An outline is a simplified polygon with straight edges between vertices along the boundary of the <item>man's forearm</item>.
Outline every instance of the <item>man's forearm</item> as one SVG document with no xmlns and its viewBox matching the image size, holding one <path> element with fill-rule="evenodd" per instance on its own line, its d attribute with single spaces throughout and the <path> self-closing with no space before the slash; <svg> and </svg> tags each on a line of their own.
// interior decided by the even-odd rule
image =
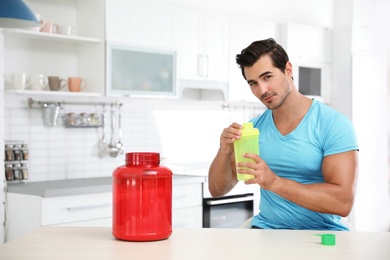
<svg viewBox="0 0 390 260">
<path fill-rule="evenodd" d="M 219 150 L 209 169 L 208 181 L 210 194 L 214 197 L 222 196 L 229 192 L 238 182 L 236 178 L 234 178 L 236 172 L 232 168 L 232 161 L 231 154 L 224 154 Z"/>
</svg>

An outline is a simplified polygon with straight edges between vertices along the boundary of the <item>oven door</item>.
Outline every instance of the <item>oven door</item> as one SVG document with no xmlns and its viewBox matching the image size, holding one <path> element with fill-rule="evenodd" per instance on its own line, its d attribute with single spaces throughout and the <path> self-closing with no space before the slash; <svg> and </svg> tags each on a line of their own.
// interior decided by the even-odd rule
<svg viewBox="0 0 390 260">
<path fill-rule="evenodd" d="M 255 198 L 253 193 L 246 194 L 236 195 L 230 196 L 226 196 L 218 198 L 203 198 L 203 228 L 237 228 L 241 226 L 247 219 L 253 217 L 254 213 L 253 204 Z"/>
</svg>

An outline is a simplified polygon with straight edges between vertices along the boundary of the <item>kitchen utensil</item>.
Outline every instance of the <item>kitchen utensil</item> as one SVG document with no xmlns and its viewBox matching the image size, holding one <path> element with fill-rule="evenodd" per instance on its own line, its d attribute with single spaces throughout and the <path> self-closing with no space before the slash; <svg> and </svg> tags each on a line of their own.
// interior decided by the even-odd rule
<svg viewBox="0 0 390 260">
<path fill-rule="evenodd" d="M 111 105 L 111 137 L 110 142 L 108 148 L 109 155 L 112 157 L 116 157 L 118 154 L 118 149 L 114 140 L 114 129 L 115 121 L 114 117 L 115 115 L 113 107 L 113 105 Z"/>
<path fill-rule="evenodd" d="M 105 104 L 103 104 L 102 121 L 102 136 L 98 143 L 98 154 L 100 158 L 102 158 L 108 155 L 108 149 L 107 142 L 105 138 Z"/>
<path fill-rule="evenodd" d="M 48 126 L 56 126 L 58 121 L 60 109 L 60 105 L 55 103 L 44 103 L 42 108 L 43 110 L 44 124 Z"/>
<path fill-rule="evenodd" d="M 123 145 L 121 141 L 122 137 L 122 133 L 121 118 L 121 113 L 120 108 L 121 110 L 121 104 L 119 104 L 118 107 L 118 141 L 116 146 L 119 154 L 124 154 L 124 149 Z"/>
</svg>

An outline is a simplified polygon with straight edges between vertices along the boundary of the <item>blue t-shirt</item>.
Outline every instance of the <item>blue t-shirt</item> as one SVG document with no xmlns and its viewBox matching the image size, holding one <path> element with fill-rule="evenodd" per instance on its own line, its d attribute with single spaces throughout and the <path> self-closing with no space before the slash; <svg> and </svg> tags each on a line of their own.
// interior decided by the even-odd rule
<svg viewBox="0 0 390 260">
<path fill-rule="evenodd" d="M 279 176 L 288 179 L 304 184 L 317 183 L 325 183 L 321 169 L 324 156 L 335 154 L 358 149 L 357 140 L 353 126 L 349 118 L 317 100 L 313 100 L 311 107 L 298 126 L 291 132 L 284 136 L 279 132 L 274 123 L 271 110 L 267 110 L 261 115 L 251 120 L 256 128 L 260 130 L 259 146 L 261 158 L 267 163 L 271 170 Z M 253 218 L 252 225 L 260 228 L 271 229 L 301 229 L 324 230 L 348 230 L 348 228 L 340 222 L 341 217 L 336 215 L 314 212 L 285 199 L 274 193 L 261 188 L 260 213 Z"/>
</svg>

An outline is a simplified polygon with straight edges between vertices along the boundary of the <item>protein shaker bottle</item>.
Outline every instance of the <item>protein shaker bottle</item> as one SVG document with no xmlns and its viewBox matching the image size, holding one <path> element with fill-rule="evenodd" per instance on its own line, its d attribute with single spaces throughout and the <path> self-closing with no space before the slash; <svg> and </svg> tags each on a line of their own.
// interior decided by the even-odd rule
<svg viewBox="0 0 390 260">
<path fill-rule="evenodd" d="M 253 127 L 253 122 L 248 122 L 243 124 L 243 128 L 241 131 L 242 134 L 239 140 L 234 141 L 234 151 L 236 163 L 241 162 L 248 162 L 253 161 L 252 159 L 243 157 L 243 154 L 248 153 L 253 153 L 259 155 L 259 130 Z M 250 174 L 241 174 L 237 173 L 237 180 L 242 181 L 248 180 L 253 178 L 254 176 Z M 238 173 L 240 168 L 245 169 L 245 167 L 237 167 L 236 169 Z"/>
</svg>

